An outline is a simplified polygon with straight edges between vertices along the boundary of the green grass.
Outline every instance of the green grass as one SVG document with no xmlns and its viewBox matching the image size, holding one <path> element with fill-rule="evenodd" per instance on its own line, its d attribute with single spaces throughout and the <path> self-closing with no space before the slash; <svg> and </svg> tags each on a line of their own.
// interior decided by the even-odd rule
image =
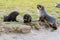
<svg viewBox="0 0 60 40">
<path fill-rule="evenodd" d="M 33 16 L 33 19 L 35 19 L 39 17 L 36 15 L 37 13 L 36 13 L 37 8 L 36 7 L 37 4 L 41 4 L 45 6 L 46 10 L 49 13 L 53 11 L 56 11 L 57 12 L 57 14 L 55 14 L 55 16 L 56 18 L 60 18 L 60 8 L 57 8 L 55 6 L 56 3 L 60 3 L 60 0 L 0 0 L 0 10 L 6 10 L 6 12 L 9 12 L 14 9 L 20 12 L 20 15 L 22 17 L 25 14 L 27 13 L 27 10 L 31 16 Z M 26 10 L 26 11 L 23 11 L 23 10 Z M 20 7 L 18 8 L 18 7 Z M 22 9 L 24 9 L 22 10 Z M 21 11 L 20 10 L 21 10 Z M 5 13 L 4 14 L 5 14 Z M 1 18 L 1 17 L 0 18 Z"/>
<path fill-rule="evenodd" d="M 0 16 L 0 19 L 3 19 L 3 16 Z"/>
</svg>

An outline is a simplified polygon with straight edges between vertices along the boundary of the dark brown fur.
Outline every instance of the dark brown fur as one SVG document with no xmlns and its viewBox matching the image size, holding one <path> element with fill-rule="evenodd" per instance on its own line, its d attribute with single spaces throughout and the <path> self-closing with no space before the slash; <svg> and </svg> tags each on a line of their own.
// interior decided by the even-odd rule
<svg viewBox="0 0 60 40">
<path fill-rule="evenodd" d="M 32 17 L 28 14 L 25 14 L 23 18 L 25 24 L 26 23 L 30 23 L 32 21 Z"/>
<path fill-rule="evenodd" d="M 19 14 L 17 11 L 15 11 L 11 13 L 7 16 L 4 16 L 4 22 L 5 22 L 8 21 L 6 22 L 13 21 L 17 21 L 16 18 Z"/>
</svg>

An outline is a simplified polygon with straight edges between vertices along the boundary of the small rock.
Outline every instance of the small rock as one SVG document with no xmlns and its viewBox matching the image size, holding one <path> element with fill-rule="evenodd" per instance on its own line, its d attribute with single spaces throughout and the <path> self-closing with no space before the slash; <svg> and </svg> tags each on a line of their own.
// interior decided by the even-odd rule
<svg viewBox="0 0 60 40">
<path fill-rule="evenodd" d="M 39 22 L 38 22 L 34 25 L 36 30 L 39 30 L 40 28 Z"/>
<path fill-rule="evenodd" d="M 31 27 L 30 26 L 26 26 L 25 24 L 24 28 L 22 28 L 21 32 L 23 33 L 27 33 L 31 32 Z"/>
<path fill-rule="evenodd" d="M 31 31 L 31 27 L 26 25 L 20 25 L 20 27 L 14 27 L 14 32 L 23 33 L 29 33 Z"/>
</svg>

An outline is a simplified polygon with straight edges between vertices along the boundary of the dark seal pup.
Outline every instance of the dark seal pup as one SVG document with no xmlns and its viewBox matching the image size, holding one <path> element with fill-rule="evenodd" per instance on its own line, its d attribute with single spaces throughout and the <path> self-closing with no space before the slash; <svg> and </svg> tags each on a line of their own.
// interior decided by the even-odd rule
<svg viewBox="0 0 60 40">
<path fill-rule="evenodd" d="M 11 12 L 8 16 L 4 16 L 4 22 L 8 21 L 6 22 L 15 21 L 17 22 L 16 17 L 20 14 L 16 11 Z"/>
</svg>

